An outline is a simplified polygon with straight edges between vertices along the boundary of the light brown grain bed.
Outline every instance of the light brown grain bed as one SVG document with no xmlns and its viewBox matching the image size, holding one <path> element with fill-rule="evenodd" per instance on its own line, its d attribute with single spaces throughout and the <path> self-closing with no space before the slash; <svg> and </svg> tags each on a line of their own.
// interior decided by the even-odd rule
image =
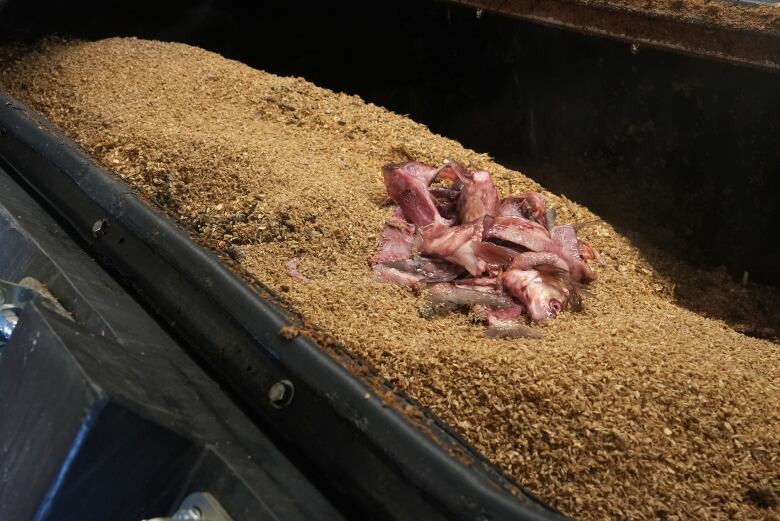
<svg viewBox="0 0 780 521">
<path fill-rule="evenodd" d="M 757 519 L 776 514 L 780 477 L 780 348 L 772 342 L 752 338 L 676 304 L 673 287 L 645 258 L 660 253 L 640 251 L 607 224 L 585 228 L 581 234 L 607 258 L 582 313 L 566 313 L 543 327 L 544 340 L 497 340 L 484 337 L 484 327 L 455 314 L 426 321 L 418 312 L 424 298 L 405 289 L 372 281 L 369 261 L 375 250 L 375 239 L 388 215 L 379 166 L 404 159 L 402 149 L 419 160 L 437 163 L 449 157 L 490 170 L 502 195 L 541 188 L 534 182 L 407 119 L 354 97 L 321 89 L 299 78 L 280 78 L 186 45 L 112 38 L 94 43 L 50 41 L 33 51 L 13 54 L 2 67 L 1 86 L 45 115 L 104 164 L 181 224 L 198 242 L 233 260 L 289 300 L 299 312 L 368 361 L 378 372 L 462 432 L 489 459 L 537 495 L 568 514 L 583 519 L 723 518 Z M 561 222 L 580 222 L 598 217 L 570 200 L 546 193 Z M 301 257 L 300 270 L 311 281 L 305 284 L 289 277 L 285 264 L 293 257 Z M 710 280 L 709 275 L 680 264 L 676 278 Z"/>
</svg>

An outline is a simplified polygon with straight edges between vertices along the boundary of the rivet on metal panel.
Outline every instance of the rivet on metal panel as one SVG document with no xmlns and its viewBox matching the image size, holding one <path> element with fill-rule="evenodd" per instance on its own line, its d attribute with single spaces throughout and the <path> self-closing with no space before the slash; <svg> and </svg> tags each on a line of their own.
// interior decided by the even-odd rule
<svg viewBox="0 0 780 521">
<path fill-rule="evenodd" d="M 271 405 L 276 408 L 283 408 L 290 404 L 294 395 L 294 385 L 288 380 L 280 380 L 272 385 L 269 389 L 268 395 Z"/>
</svg>

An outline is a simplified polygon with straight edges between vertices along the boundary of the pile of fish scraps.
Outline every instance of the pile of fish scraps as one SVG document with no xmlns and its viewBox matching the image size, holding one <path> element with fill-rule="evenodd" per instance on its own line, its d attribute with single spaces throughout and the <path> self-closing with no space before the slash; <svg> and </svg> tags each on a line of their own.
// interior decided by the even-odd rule
<svg viewBox="0 0 780 521">
<path fill-rule="evenodd" d="M 470 171 L 456 161 L 448 160 L 438 167 L 413 161 L 385 165 L 382 169 L 387 195 L 396 205 L 378 240 L 378 251 L 372 261 L 375 280 L 428 291 L 431 315 L 467 310 L 477 319 L 486 323 L 488 336 L 506 338 L 541 338 L 542 332 L 527 325 L 554 318 L 565 309 L 580 310 L 582 295 L 589 295 L 584 286 L 596 278 L 588 262 L 604 262 L 594 248 L 577 238 L 577 230 L 584 225 L 557 225 L 553 208 L 548 209 L 545 197 L 535 191 L 500 199 L 490 174 L 484 171 Z"/>
</svg>

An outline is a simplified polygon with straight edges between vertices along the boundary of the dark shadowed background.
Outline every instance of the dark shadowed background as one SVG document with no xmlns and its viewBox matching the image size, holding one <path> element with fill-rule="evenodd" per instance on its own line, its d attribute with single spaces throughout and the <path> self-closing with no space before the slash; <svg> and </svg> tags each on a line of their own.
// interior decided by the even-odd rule
<svg viewBox="0 0 780 521">
<path fill-rule="evenodd" d="M 645 48 L 632 51 L 630 44 L 552 28 L 433 1 L 362 2 L 343 0 L 316 3 L 203 1 L 125 2 L 10 0 L 0 17 L 0 37 L 5 41 L 32 41 L 49 34 L 95 39 L 119 34 L 192 43 L 276 74 L 301 76 L 324 87 L 357 95 L 428 125 L 432 129 L 527 173 L 549 188 L 590 207 L 639 244 L 651 244 L 706 269 L 724 268 L 736 279 L 748 271 L 750 280 L 780 285 L 780 243 L 776 229 L 780 216 L 780 74 Z"/>
</svg>

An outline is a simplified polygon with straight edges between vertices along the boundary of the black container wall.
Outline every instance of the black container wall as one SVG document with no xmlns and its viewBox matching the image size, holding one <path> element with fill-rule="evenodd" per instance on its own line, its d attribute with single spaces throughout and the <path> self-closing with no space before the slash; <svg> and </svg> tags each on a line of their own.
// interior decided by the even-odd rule
<svg viewBox="0 0 780 521">
<path fill-rule="evenodd" d="M 31 276 L 44 284 L 68 315 L 57 313 L 39 296 L 20 312 L 19 322 L 8 344 L 0 348 L 0 519 L 47 521 L 130 521 L 171 514 L 186 494 L 204 491 L 212 493 L 236 521 L 282 519 L 339 521 L 342 517 L 275 446 L 184 351 L 68 234 L 10 175 L 0 159 L 0 279 L 13 282 Z M 0 149 L 8 140 L 8 127 L 0 122 Z M 20 169 L 32 168 L 28 161 Z"/>
<path fill-rule="evenodd" d="M 76 1 L 65 6 L 35 0 L 11 3 L 0 23 L 0 33 L 9 40 L 33 38 L 54 32 L 90 38 L 122 34 L 183 41 L 208 48 L 271 72 L 300 75 L 323 86 L 354 93 L 428 124 L 433 130 L 458 139 L 468 146 L 487 151 L 509 165 L 525 165 L 543 184 L 590 206 L 626 231 L 638 230 L 663 247 L 706 266 L 728 265 L 735 274 L 748 270 L 753 278 L 780 283 L 778 243 L 766 240 L 780 216 L 779 103 L 776 98 L 780 80 L 775 74 L 643 49 L 635 56 L 626 44 L 596 39 L 483 14 L 479 20 L 471 10 L 451 7 L 444 3 L 401 1 L 370 5 L 344 1 L 308 6 L 308 16 L 301 16 L 301 6 L 279 2 L 256 4 L 251 8 L 237 2 L 107 3 Z M 44 7 L 51 16 L 36 16 Z"/>
<path fill-rule="evenodd" d="M 92 253 L 130 286 L 135 294 L 189 345 L 191 354 L 220 378 L 220 382 L 234 390 L 275 441 L 282 444 L 314 483 L 328 491 L 328 498 L 359 519 L 483 519 L 554 520 L 562 517 L 520 489 L 433 416 L 380 382 L 376 388 L 354 374 L 370 378 L 370 371 L 346 354 L 336 351 L 337 360 L 303 336 L 288 340 L 279 332 L 292 319 L 260 283 L 250 288 L 215 257 L 193 243 L 185 234 L 138 199 L 129 187 L 95 164 L 77 145 L 52 128 L 48 122 L 14 99 L 0 93 L 0 157 L 27 187 L 35 191 Z M 287 387 L 289 399 L 280 402 L 272 398 L 276 385 Z M 194 414 L 192 419 L 209 423 L 212 415 Z"/>
<path fill-rule="evenodd" d="M 454 138 L 509 165 L 521 166 L 549 188 L 585 204 L 627 232 L 638 231 L 650 242 L 689 261 L 710 268 L 725 266 L 737 277 L 747 270 L 752 280 L 780 285 L 780 245 L 766 239 L 780 220 L 780 84 L 780 74 L 646 49 L 633 54 L 626 43 L 599 39 L 488 14 L 477 17 L 474 11 L 440 2 L 399 1 L 367 4 L 348 0 L 324 3 L 206 1 L 157 3 L 141 2 L 103 3 L 79 0 L 65 4 L 35 0 L 9 3 L 0 33 L 17 40 L 55 33 L 93 38 L 122 34 L 189 42 L 278 74 L 299 75 L 325 87 L 356 94 L 429 125 L 435 131 Z M 38 17 L 43 8 L 55 16 Z"/>
</svg>

